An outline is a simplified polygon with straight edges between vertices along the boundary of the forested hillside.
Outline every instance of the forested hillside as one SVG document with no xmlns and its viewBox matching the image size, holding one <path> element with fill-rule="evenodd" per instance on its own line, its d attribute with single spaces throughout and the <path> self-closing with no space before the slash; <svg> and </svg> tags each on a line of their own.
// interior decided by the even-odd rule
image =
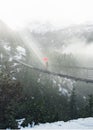
<svg viewBox="0 0 93 130">
<path fill-rule="evenodd" d="M 44 64 L 43 57 L 48 57 L 49 62 L 48 65 L 48 70 L 55 72 L 62 73 L 78 77 L 92 78 L 93 74 L 92 76 L 90 72 L 88 72 L 88 76 L 86 70 L 79 69 L 70 69 L 67 67 L 75 66 L 88 67 L 93 65 L 92 60 L 91 62 L 91 57 L 87 59 L 80 56 L 76 57 L 72 50 L 67 54 L 67 49 L 69 45 L 73 44 L 77 44 L 79 41 L 79 45 L 83 41 L 87 45 L 92 45 L 93 25 L 86 25 L 70 27 L 58 30 L 54 29 L 49 29 L 44 32 L 36 30 L 31 30 L 30 25 L 22 30 L 18 31 L 14 31 L 9 28 L 6 24 L 0 21 L 0 107 L 0 128 L 17 128 L 18 126 L 17 119 L 25 118 L 25 119 L 21 126 L 27 126 L 29 122 L 31 124 L 35 123 L 36 124 L 41 123 L 59 121 L 64 120 L 62 121 L 67 121 L 71 119 L 75 119 L 81 117 L 86 117 L 93 116 L 93 85 L 90 83 L 75 81 L 73 80 L 47 74 L 31 69 L 17 62 L 17 61 L 21 61 L 29 65 L 42 69 L 46 69 Z M 48 24 L 47 26 L 44 27 L 48 28 Z M 84 61 L 83 63 L 82 58 Z"/>
</svg>

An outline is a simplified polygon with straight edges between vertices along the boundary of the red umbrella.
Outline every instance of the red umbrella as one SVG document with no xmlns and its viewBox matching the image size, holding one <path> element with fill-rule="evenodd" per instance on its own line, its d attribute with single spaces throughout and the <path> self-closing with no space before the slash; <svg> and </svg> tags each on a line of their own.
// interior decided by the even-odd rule
<svg viewBox="0 0 93 130">
<path fill-rule="evenodd" d="M 45 56 L 43 59 L 44 62 L 47 62 L 48 60 L 47 56 L 46 58 Z"/>
</svg>

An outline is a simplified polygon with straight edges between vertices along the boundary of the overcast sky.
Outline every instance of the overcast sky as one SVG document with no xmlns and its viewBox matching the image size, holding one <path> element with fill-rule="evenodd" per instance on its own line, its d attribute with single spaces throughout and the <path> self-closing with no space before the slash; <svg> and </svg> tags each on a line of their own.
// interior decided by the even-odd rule
<svg viewBox="0 0 93 130">
<path fill-rule="evenodd" d="M 32 22 L 37 21 L 42 23 L 47 22 L 54 24 L 52 25 L 61 26 L 67 25 L 74 24 L 86 23 L 91 22 L 92 24 L 93 20 L 93 0 L 0 0 L 0 19 L 1 19 L 5 22 L 10 26 L 13 28 L 20 27 L 26 23 L 31 21 Z"/>
</svg>

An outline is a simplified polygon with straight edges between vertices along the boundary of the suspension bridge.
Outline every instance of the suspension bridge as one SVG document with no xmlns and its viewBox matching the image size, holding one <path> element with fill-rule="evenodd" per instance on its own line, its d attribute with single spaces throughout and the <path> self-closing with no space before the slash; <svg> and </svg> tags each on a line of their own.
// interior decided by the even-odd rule
<svg viewBox="0 0 93 130">
<path fill-rule="evenodd" d="M 59 73 L 50 71 L 45 69 L 41 69 L 30 65 L 21 61 L 17 60 L 14 59 L 14 61 L 29 68 L 40 72 L 42 73 L 46 73 L 47 74 L 61 77 L 74 80 L 75 81 L 80 81 L 88 83 L 93 83 L 93 79 L 86 78 L 78 77 L 66 74 Z M 78 69 L 82 69 L 87 70 L 88 73 L 88 69 L 89 70 L 93 71 L 93 70 L 92 66 L 91 68 L 86 67 L 74 66 L 63 66 L 65 67 Z"/>
</svg>

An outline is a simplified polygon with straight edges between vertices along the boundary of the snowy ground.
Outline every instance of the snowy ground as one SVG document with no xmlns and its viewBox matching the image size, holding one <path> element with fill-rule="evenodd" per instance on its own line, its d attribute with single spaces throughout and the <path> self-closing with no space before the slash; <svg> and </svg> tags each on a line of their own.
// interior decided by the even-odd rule
<svg viewBox="0 0 93 130">
<path fill-rule="evenodd" d="M 62 130 L 71 129 L 69 130 L 73 129 L 73 130 L 77 129 L 84 130 L 89 129 L 93 130 L 93 117 L 88 117 L 90 118 L 83 118 L 85 119 L 81 118 L 76 120 L 73 120 L 66 122 L 61 121 L 53 123 L 49 123 L 41 124 L 37 125 L 32 128 L 31 129 L 30 124 L 28 127 L 22 128 L 20 129 L 23 130 L 27 130 L 25 129 L 29 130 L 27 129 L 35 130 L 33 129 L 44 130 L 50 130 L 48 129 L 52 130 L 53 128 L 55 130 L 64 129 Z"/>
</svg>

